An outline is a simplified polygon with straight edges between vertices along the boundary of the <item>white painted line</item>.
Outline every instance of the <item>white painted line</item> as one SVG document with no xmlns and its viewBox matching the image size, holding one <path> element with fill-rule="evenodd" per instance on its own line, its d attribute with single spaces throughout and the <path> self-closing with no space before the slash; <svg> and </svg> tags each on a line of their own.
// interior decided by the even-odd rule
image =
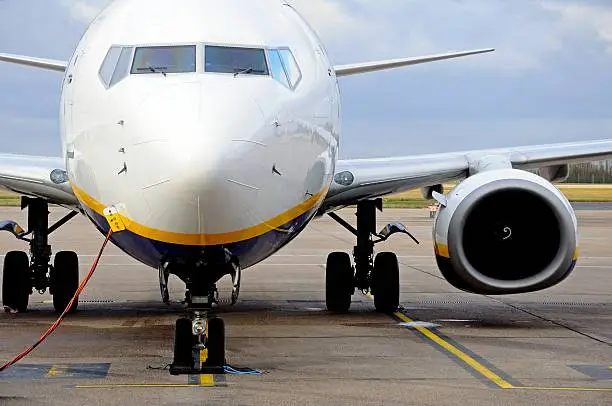
<svg viewBox="0 0 612 406">
<path fill-rule="evenodd" d="M 403 322 L 399 323 L 399 325 L 404 327 L 411 328 L 422 328 L 431 329 L 440 327 L 440 325 L 435 323 L 420 321 L 415 321 L 411 322 Z"/>
<path fill-rule="evenodd" d="M 608 269 L 612 268 L 612 266 L 608 265 L 582 265 L 578 264 L 577 263 L 576 268 L 599 268 Z"/>
</svg>

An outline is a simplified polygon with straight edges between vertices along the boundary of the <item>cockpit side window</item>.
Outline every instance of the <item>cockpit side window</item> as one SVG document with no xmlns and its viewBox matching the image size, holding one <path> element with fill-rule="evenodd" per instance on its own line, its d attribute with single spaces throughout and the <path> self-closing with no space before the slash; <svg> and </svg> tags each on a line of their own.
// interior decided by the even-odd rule
<svg viewBox="0 0 612 406">
<path fill-rule="evenodd" d="M 107 89 L 115 85 L 116 84 L 128 75 L 133 49 L 132 47 L 112 46 L 107 53 L 99 71 L 99 77 Z"/>
<path fill-rule="evenodd" d="M 188 45 L 186 46 L 156 46 L 138 47 L 134 54 L 134 58 L 131 70 L 131 74 L 171 73 L 187 73 L 196 72 L 196 45 Z"/>
<path fill-rule="evenodd" d="M 130 65 L 132 57 L 133 49 L 132 47 L 123 47 L 121 52 L 117 65 L 112 77 L 110 84 L 111 88 L 113 86 L 126 77 L 129 73 Z"/>
<path fill-rule="evenodd" d="M 269 72 L 264 49 L 256 48 L 217 46 L 207 45 L 205 48 L 205 72 L 242 74 L 247 75 L 269 75 Z"/>
<path fill-rule="evenodd" d="M 272 77 L 287 87 L 291 87 L 288 80 L 287 74 L 284 67 L 279 53 L 277 49 L 270 49 L 269 52 L 270 70 L 271 68 Z"/>
<path fill-rule="evenodd" d="M 286 48 L 279 48 L 277 49 L 269 49 L 268 52 L 272 74 L 273 78 L 277 80 L 290 89 L 295 89 L 301 80 L 302 75 L 298 65 L 290 49 Z"/>
<path fill-rule="evenodd" d="M 289 81 L 291 88 L 295 88 L 301 80 L 302 76 L 301 72 L 297 63 L 290 49 L 284 48 L 278 49 L 278 51 L 288 76 Z"/>
<path fill-rule="evenodd" d="M 114 46 L 110 48 L 105 57 L 99 71 L 99 76 L 102 81 L 107 88 L 110 87 L 111 80 L 113 75 L 115 71 L 116 66 L 121 54 L 121 47 L 117 46 Z"/>
</svg>

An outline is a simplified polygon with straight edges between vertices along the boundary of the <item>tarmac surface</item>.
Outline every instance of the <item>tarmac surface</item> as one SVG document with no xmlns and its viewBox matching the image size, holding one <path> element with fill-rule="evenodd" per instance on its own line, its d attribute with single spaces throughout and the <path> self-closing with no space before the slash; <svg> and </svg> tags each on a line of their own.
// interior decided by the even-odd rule
<svg viewBox="0 0 612 406">
<path fill-rule="evenodd" d="M 427 210 L 387 209 L 379 218 L 380 227 L 391 221 L 403 221 L 422 244 L 417 246 L 406 236 L 395 236 L 377 248 L 397 252 L 401 263 L 401 311 L 393 315 L 375 314 L 371 298 L 357 293 L 350 314 L 336 315 L 324 311 L 324 264 L 329 251 L 351 251 L 354 237 L 329 218 L 317 219 L 295 241 L 267 261 L 244 272 L 240 303 L 233 307 L 225 306 L 220 312 L 226 323 L 228 363 L 262 370 L 262 375 L 186 376 L 173 377 L 162 367 L 171 362 L 175 319 L 182 314 L 183 284 L 176 279 L 171 279 L 172 306 L 161 304 L 156 271 L 139 264 L 109 245 L 97 271 L 81 298 L 79 313 L 68 317 L 56 332 L 19 364 L 0 374 L 0 405 L 111 405 L 144 404 L 158 405 L 340 404 L 445 404 L 612 405 L 612 215 L 612 210 L 578 210 L 582 257 L 574 273 L 562 284 L 541 292 L 510 296 L 480 296 L 460 292 L 447 283 L 436 269 L 431 240 L 431 221 Z M 8 360 L 32 343 L 55 319 L 49 294 L 32 294 L 30 312 L 22 314 L 0 313 L 0 361 Z M 82 278 L 87 271 L 104 238 L 82 217 L 77 217 L 52 235 L 53 250 L 75 250 L 80 254 Z M 1 252 L 28 247 L 7 233 L 0 233 Z M 23 214 L 17 208 L 1 208 L 0 217 L 23 221 Z M 353 222 L 353 210 L 343 210 L 340 215 Z M 230 296 L 227 282 L 220 288 L 222 297 Z M 64 212 L 54 207 L 52 217 L 57 220 Z"/>
</svg>

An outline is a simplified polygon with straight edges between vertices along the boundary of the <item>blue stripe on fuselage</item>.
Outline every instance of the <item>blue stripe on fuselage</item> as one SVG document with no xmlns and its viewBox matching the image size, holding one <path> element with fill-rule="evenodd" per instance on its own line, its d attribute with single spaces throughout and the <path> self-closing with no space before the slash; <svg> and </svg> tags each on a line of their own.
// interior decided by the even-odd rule
<svg viewBox="0 0 612 406">
<path fill-rule="evenodd" d="M 111 237 L 111 241 L 129 255 L 141 262 L 157 269 L 161 262 L 170 259 L 184 259 L 203 258 L 207 249 L 222 248 L 229 250 L 239 261 L 241 268 L 247 268 L 267 258 L 288 243 L 299 234 L 316 213 L 316 208 L 305 213 L 280 227 L 253 238 L 223 245 L 211 246 L 199 246 L 183 245 L 159 241 L 144 237 L 128 230 L 115 233 Z M 84 207 L 86 214 L 104 235 L 109 231 L 109 225 L 106 218 L 87 207 Z"/>
</svg>

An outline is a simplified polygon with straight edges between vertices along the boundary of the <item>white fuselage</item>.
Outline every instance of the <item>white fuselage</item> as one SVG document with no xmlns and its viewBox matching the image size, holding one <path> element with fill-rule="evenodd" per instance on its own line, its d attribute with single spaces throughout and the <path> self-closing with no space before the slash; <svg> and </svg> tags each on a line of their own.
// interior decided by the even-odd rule
<svg viewBox="0 0 612 406">
<path fill-rule="evenodd" d="M 296 235 L 317 211 L 331 182 L 337 156 L 339 132 L 339 96 L 336 78 L 325 50 L 315 34 L 292 8 L 276 0 L 226 0 L 222 1 L 176 0 L 165 2 L 146 0 L 120 0 L 114 2 L 94 20 L 82 38 L 67 68 L 62 90 L 61 123 L 63 150 L 70 182 L 85 212 L 103 230 L 109 228 L 102 215 L 103 208 L 115 206 L 128 230 L 114 236 L 113 241 L 133 257 L 154 267 L 167 258 L 195 255 L 205 247 L 215 246 L 227 248 L 240 259 L 242 267 L 247 267 L 271 255 Z M 263 49 L 270 68 L 270 49 L 290 49 L 299 68 L 299 81 L 294 89 L 269 75 L 206 71 L 207 46 L 238 47 Z M 130 58 L 129 71 L 136 48 L 179 45 L 195 46 L 194 71 L 162 74 L 156 65 L 152 72 L 126 72 L 121 80 L 111 86 L 106 85 L 101 67 L 111 47 L 121 47 Z"/>
</svg>

